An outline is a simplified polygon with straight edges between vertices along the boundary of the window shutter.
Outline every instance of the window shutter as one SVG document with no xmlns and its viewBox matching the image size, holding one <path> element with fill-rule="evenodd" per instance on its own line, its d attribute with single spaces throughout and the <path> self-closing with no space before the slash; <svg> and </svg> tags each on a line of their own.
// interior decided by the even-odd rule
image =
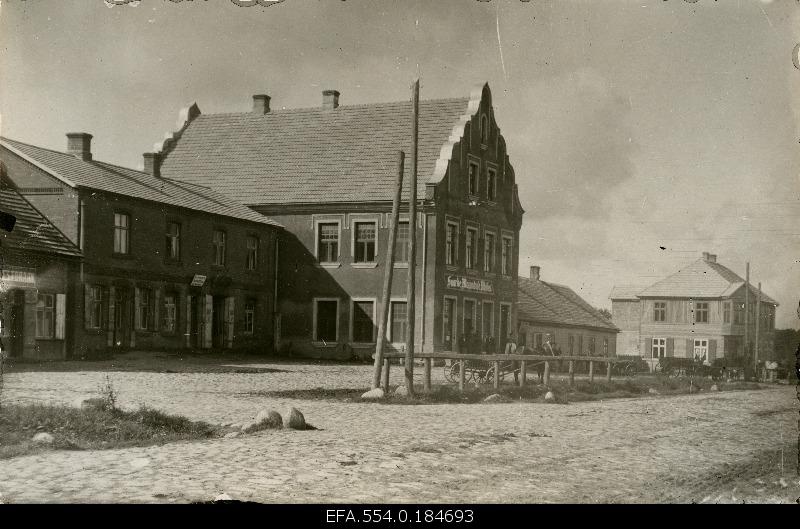
<svg viewBox="0 0 800 529">
<path fill-rule="evenodd" d="M 84 283 L 84 329 L 90 329 L 91 317 L 91 289 L 89 284 Z"/>
<path fill-rule="evenodd" d="M 666 345 L 666 356 L 669 357 L 673 357 L 674 355 L 674 338 L 667 338 Z"/>
<path fill-rule="evenodd" d="M 709 340 L 708 355 L 708 362 L 713 363 L 716 358 L 717 341 L 712 339 L 713 340 Z"/>
<path fill-rule="evenodd" d="M 225 297 L 225 312 L 226 334 L 226 347 L 231 349 L 233 345 L 234 329 L 234 297 Z"/>
<path fill-rule="evenodd" d="M 685 357 L 688 358 L 694 358 L 694 346 L 693 339 L 687 339 L 686 342 L 686 353 Z"/>
<path fill-rule="evenodd" d="M 151 329 L 154 331 L 158 331 L 160 328 L 160 320 L 159 320 L 161 301 L 161 288 L 156 288 L 152 290 L 154 298 L 150 301 L 153 304 L 151 317 L 152 319 Z"/>
<path fill-rule="evenodd" d="M 140 324 L 140 289 L 137 287 L 135 287 L 134 292 L 134 310 L 135 318 L 134 327 L 137 331 L 141 329 Z"/>
<path fill-rule="evenodd" d="M 653 346 L 652 348 L 653 343 L 653 339 L 651 338 L 646 338 L 645 340 L 646 352 L 646 356 L 649 357 L 653 357 Z"/>
<path fill-rule="evenodd" d="M 56 313 L 55 338 L 63 340 L 65 336 L 65 310 L 66 294 L 56 294 Z"/>
</svg>

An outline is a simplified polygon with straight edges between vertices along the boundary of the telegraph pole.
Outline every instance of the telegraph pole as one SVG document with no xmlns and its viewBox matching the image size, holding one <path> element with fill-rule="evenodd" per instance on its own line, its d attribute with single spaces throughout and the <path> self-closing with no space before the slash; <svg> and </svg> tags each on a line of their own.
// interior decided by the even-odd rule
<svg viewBox="0 0 800 529">
<path fill-rule="evenodd" d="M 746 357 L 750 354 L 749 343 L 749 291 L 750 263 L 747 261 L 746 266 L 745 302 L 744 311 L 744 352 Z"/>
<path fill-rule="evenodd" d="M 407 309 L 408 327 L 405 362 L 405 381 L 409 396 L 414 396 L 413 375 L 413 368 L 416 314 L 415 305 L 416 298 L 415 294 L 416 280 L 416 243 L 417 221 L 417 169 L 418 147 L 419 97 L 419 77 L 414 82 L 412 90 L 412 108 L 413 112 L 412 127 L 411 178 L 410 187 L 409 212 L 409 257 L 407 299 Z"/>
<path fill-rule="evenodd" d="M 755 319 L 755 335 L 754 358 L 754 362 L 756 371 L 758 367 L 759 347 L 760 314 L 761 294 L 761 284 L 759 281 L 758 286 L 758 292 L 756 300 Z M 758 372 L 756 372 L 756 379 L 758 379 Z"/>
</svg>

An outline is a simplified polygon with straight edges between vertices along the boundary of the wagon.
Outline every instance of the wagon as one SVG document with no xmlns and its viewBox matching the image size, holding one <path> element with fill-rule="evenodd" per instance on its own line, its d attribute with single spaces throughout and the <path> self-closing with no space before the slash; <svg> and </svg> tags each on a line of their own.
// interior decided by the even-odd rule
<svg viewBox="0 0 800 529">
<path fill-rule="evenodd" d="M 494 379 L 494 362 L 481 360 L 457 360 L 448 366 L 444 366 L 444 373 L 445 379 L 449 382 L 457 382 L 460 377 L 461 362 L 465 362 L 465 382 L 473 381 L 479 384 L 486 383 L 491 383 Z M 499 363 L 499 380 L 503 380 L 506 375 L 518 374 L 519 370 L 514 361 L 503 361 Z"/>
</svg>

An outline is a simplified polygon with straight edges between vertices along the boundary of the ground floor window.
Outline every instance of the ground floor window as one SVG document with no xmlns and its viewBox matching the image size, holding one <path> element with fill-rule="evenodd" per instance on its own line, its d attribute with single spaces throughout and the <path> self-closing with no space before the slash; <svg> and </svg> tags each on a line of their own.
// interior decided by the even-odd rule
<svg viewBox="0 0 800 529">
<path fill-rule="evenodd" d="M 315 328 L 314 337 L 315 341 L 330 342 L 336 342 L 338 338 L 338 300 L 315 300 Z"/>
<path fill-rule="evenodd" d="M 609 354 L 609 340 L 608 338 L 604 338 L 603 341 L 603 354 L 604 356 L 608 356 Z"/>
<path fill-rule="evenodd" d="M 88 308 L 87 312 L 88 316 L 87 327 L 91 329 L 99 329 L 102 327 L 103 313 L 103 286 L 94 285 L 89 287 L 87 300 Z"/>
<path fill-rule="evenodd" d="M 36 309 L 36 338 L 45 339 L 50 339 L 54 338 L 55 330 L 55 296 L 52 294 L 42 294 L 38 294 Z"/>
<path fill-rule="evenodd" d="M 666 357 L 666 338 L 653 338 L 652 344 L 652 348 L 651 353 L 653 358 L 657 359 Z"/>
<path fill-rule="evenodd" d="M 390 310 L 391 314 L 390 341 L 396 343 L 405 342 L 407 338 L 408 326 L 407 301 L 392 301 Z"/>
<path fill-rule="evenodd" d="M 153 293 L 151 289 L 145 288 L 138 288 L 138 299 L 136 309 L 136 319 L 137 329 L 146 330 L 150 328 L 151 308 L 153 297 Z"/>
<path fill-rule="evenodd" d="M 483 316 L 482 320 L 483 328 L 483 336 L 484 340 L 489 337 L 494 337 L 494 304 L 491 302 L 483 302 Z"/>
<path fill-rule="evenodd" d="M 370 343 L 375 341 L 374 308 L 375 303 L 372 301 L 353 301 L 352 328 L 352 341 L 358 343 Z"/>
<path fill-rule="evenodd" d="M 694 359 L 700 361 L 704 362 L 708 360 L 708 339 L 694 339 Z"/>
<path fill-rule="evenodd" d="M 249 299 L 245 301 L 244 318 L 244 332 L 251 335 L 254 331 L 255 311 L 256 307 L 256 303 L 254 299 Z"/>
<path fill-rule="evenodd" d="M 463 319 L 464 317 L 463 328 L 465 336 L 471 336 L 476 330 L 475 322 L 476 316 L 476 304 L 474 300 L 464 299 L 464 312 Z"/>
<path fill-rule="evenodd" d="M 575 347 L 575 339 L 574 335 L 569 335 L 568 338 L 568 347 L 569 355 L 574 355 L 575 351 L 574 349 Z"/>
<path fill-rule="evenodd" d="M 442 320 L 443 322 L 443 328 L 444 346 L 450 349 L 454 349 L 455 343 L 454 337 L 455 335 L 454 323 L 455 319 L 455 309 L 456 299 L 445 297 L 444 299 Z"/>
<path fill-rule="evenodd" d="M 589 338 L 589 353 L 590 355 L 594 355 L 596 351 L 596 338 L 593 336 Z"/>
<path fill-rule="evenodd" d="M 167 292 L 164 296 L 163 330 L 166 332 L 176 332 L 177 310 L 177 296 L 175 293 Z"/>
</svg>

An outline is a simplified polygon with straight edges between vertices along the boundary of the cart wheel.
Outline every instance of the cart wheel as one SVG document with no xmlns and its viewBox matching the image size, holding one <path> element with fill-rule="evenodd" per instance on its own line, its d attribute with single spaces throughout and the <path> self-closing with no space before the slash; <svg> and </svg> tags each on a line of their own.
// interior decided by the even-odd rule
<svg viewBox="0 0 800 529">
<path fill-rule="evenodd" d="M 485 381 L 485 371 L 480 369 L 474 371 L 474 379 L 477 384 L 483 384 Z"/>
<path fill-rule="evenodd" d="M 483 376 L 483 379 L 485 383 L 489 384 L 493 383 L 494 377 L 494 367 L 492 366 L 486 370 Z"/>
<path fill-rule="evenodd" d="M 460 362 L 455 362 L 450 366 L 445 366 L 445 377 L 448 381 L 452 383 L 456 382 L 459 378 L 460 374 Z"/>
</svg>

